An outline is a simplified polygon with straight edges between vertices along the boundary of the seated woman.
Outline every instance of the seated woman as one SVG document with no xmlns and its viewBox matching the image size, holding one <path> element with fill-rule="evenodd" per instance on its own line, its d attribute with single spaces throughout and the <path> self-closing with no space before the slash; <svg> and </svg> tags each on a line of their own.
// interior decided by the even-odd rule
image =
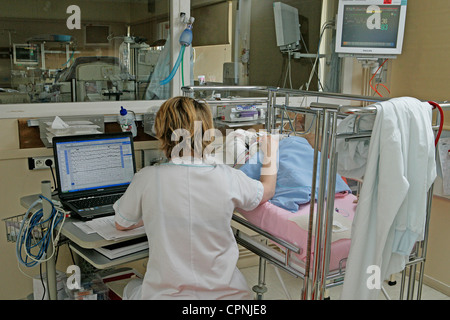
<svg viewBox="0 0 450 320">
<path fill-rule="evenodd" d="M 232 215 L 235 209 L 252 210 L 272 197 L 275 191 L 276 171 L 269 175 L 261 175 L 259 180 L 251 179 L 242 172 L 224 164 L 211 165 L 203 161 L 202 153 L 208 144 L 203 140 L 195 141 L 194 122 L 201 121 L 203 132 L 213 127 L 211 112 L 209 106 L 187 97 L 176 97 L 168 100 L 160 107 L 155 120 L 155 130 L 163 150 L 170 161 L 166 164 L 144 168 L 137 173 L 123 197 L 114 204 L 116 227 L 122 231 L 144 225 L 149 242 L 149 258 L 145 275 L 143 280 L 134 280 L 127 285 L 124 292 L 124 299 L 251 299 L 251 293 L 244 278 L 236 266 L 239 255 L 238 249 L 230 226 Z M 189 133 L 191 140 L 190 153 L 179 155 L 175 152 L 178 142 L 172 140 L 178 129 Z M 270 137 L 261 142 L 276 148 Z M 270 156 L 265 155 L 265 166 L 269 166 L 272 160 Z"/>
</svg>

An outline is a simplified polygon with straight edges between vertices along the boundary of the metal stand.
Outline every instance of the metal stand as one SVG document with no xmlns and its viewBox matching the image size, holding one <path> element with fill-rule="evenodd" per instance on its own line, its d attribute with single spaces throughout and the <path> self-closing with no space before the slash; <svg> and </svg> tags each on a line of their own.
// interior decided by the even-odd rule
<svg viewBox="0 0 450 320">
<path fill-rule="evenodd" d="M 253 286 L 252 290 L 257 294 L 257 300 L 263 300 L 263 294 L 267 292 L 267 288 L 265 282 L 266 264 L 267 264 L 266 260 L 261 257 L 260 258 L 259 266 L 258 285 Z"/>
<path fill-rule="evenodd" d="M 47 284 L 49 300 L 57 300 L 57 295 L 56 272 L 56 263 L 55 258 L 53 255 L 53 242 L 47 247 L 46 257 L 53 257 L 46 262 Z M 51 181 L 41 181 L 41 191 L 43 196 L 51 201 Z M 43 220 L 47 219 L 51 216 L 52 212 L 52 208 L 51 204 L 47 201 L 42 201 L 43 211 Z M 48 227 L 50 227 L 52 222 L 50 220 Z"/>
</svg>

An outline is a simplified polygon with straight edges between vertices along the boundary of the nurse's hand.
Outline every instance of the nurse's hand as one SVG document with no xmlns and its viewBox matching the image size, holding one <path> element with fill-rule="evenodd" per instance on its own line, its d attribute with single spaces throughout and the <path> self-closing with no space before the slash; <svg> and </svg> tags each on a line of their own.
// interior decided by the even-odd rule
<svg viewBox="0 0 450 320">
<path fill-rule="evenodd" d="M 260 137 L 260 149 L 264 154 L 263 164 L 261 170 L 260 180 L 264 188 L 264 191 L 262 199 L 260 203 L 261 204 L 273 198 L 275 192 L 277 176 L 277 162 L 279 139 L 279 135 L 269 135 Z"/>
<path fill-rule="evenodd" d="M 122 226 L 116 222 L 115 221 L 115 226 L 117 230 L 122 231 L 132 230 L 137 228 L 143 226 L 143 221 L 141 221 L 136 224 L 129 227 L 124 227 Z"/>
<path fill-rule="evenodd" d="M 276 166 L 278 153 L 279 141 L 279 135 L 264 135 L 259 137 L 260 149 L 264 153 L 264 158 L 262 162 L 263 166 L 262 165 L 261 175 L 271 175 L 276 174 L 276 170 L 277 170 Z"/>
</svg>

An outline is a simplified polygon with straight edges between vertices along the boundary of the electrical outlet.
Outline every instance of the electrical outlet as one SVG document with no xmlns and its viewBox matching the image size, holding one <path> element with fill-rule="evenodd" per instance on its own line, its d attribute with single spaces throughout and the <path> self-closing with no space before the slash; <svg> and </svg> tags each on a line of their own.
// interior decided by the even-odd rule
<svg viewBox="0 0 450 320">
<path fill-rule="evenodd" d="M 32 157 L 28 158 L 28 162 L 29 170 L 46 169 L 50 168 L 49 167 L 46 163 L 47 159 L 51 161 L 51 166 L 55 165 L 54 164 L 54 160 L 53 156 L 44 156 L 42 157 Z"/>
</svg>

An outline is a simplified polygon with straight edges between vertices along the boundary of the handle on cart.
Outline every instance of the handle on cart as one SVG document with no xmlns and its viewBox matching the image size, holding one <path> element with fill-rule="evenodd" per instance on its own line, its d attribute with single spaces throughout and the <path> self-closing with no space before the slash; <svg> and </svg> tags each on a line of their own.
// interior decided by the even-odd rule
<svg viewBox="0 0 450 320">
<path fill-rule="evenodd" d="M 440 114 L 440 122 L 438 134 L 437 134 L 435 142 L 435 146 L 437 146 L 443 129 L 444 119 L 444 113 L 442 107 L 437 103 L 432 101 L 428 101 L 428 103 L 432 105 L 434 110 L 435 109 L 437 108 Z"/>
</svg>

